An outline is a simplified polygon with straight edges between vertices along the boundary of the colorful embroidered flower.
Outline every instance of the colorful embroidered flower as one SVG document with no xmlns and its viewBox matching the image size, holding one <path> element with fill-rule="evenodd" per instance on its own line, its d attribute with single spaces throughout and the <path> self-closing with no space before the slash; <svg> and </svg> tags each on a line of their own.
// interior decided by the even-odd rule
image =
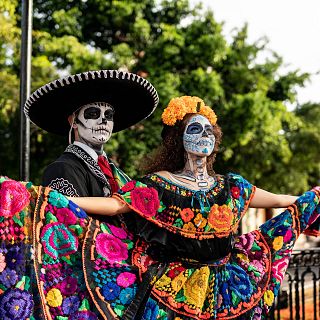
<svg viewBox="0 0 320 320">
<path fill-rule="evenodd" d="M 27 319 L 31 316 L 34 304 L 33 302 L 32 295 L 26 291 L 15 288 L 6 291 L 1 295 L 0 300 L 0 319 L 5 320 L 18 319 L 22 320 Z"/>
<path fill-rule="evenodd" d="M 116 237 L 112 235 L 104 233 L 100 233 L 96 238 L 96 247 L 97 253 L 101 255 L 103 257 L 110 263 L 120 262 L 127 259 L 128 257 L 128 252 L 127 245 L 120 240 Z"/>
<path fill-rule="evenodd" d="M 187 224 L 183 225 L 183 230 L 188 231 L 192 231 L 190 232 L 195 231 L 196 231 L 196 229 L 192 222 L 188 222 Z"/>
<path fill-rule="evenodd" d="M 57 207 L 58 208 L 66 207 L 67 206 L 69 201 L 68 200 L 66 197 L 57 191 L 55 190 L 51 190 L 49 194 L 49 198 L 48 199 L 50 204 Z"/>
<path fill-rule="evenodd" d="M 176 267 L 172 269 L 169 271 L 168 271 L 167 275 L 172 279 L 176 277 L 182 273 L 187 269 L 183 268 L 185 267 L 180 266 Z"/>
<path fill-rule="evenodd" d="M 131 303 L 135 295 L 136 291 L 134 288 L 127 288 L 123 290 L 122 290 L 119 297 L 121 304 L 126 305 Z"/>
<path fill-rule="evenodd" d="M 168 105 L 164 110 L 162 114 L 162 120 L 164 124 L 171 126 L 175 125 L 176 121 L 183 119 L 186 114 L 191 113 L 195 113 L 200 114 L 204 116 L 209 120 L 212 125 L 216 125 L 217 117 L 214 112 L 210 107 L 205 105 L 204 101 L 198 97 L 194 96 L 182 96 L 175 98 L 171 99 Z"/>
<path fill-rule="evenodd" d="M 70 209 L 66 208 L 58 208 L 57 211 L 56 216 L 59 222 L 60 222 L 66 225 L 72 225 L 76 223 L 77 222 L 77 218 L 73 212 Z"/>
<path fill-rule="evenodd" d="M 274 299 L 274 294 L 271 290 L 267 290 L 264 294 L 264 296 L 263 297 L 265 302 L 268 306 L 272 306 Z"/>
<path fill-rule="evenodd" d="M 77 312 L 80 305 L 80 301 L 78 296 L 72 296 L 64 299 L 62 305 L 62 310 L 64 314 L 68 315 Z"/>
<path fill-rule="evenodd" d="M 71 201 L 69 201 L 69 207 L 74 214 L 79 218 L 87 218 L 87 215 L 83 209 L 82 209 L 73 202 Z"/>
<path fill-rule="evenodd" d="M 170 284 L 171 283 L 171 279 L 168 276 L 164 275 L 159 279 L 158 279 L 156 283 L 155 284 L 156 287 L 160 289 L 161 289 L 166 286 Z"/>
<path fill-rule="evenodd" d="M 160 206 L 160 202 L 158 198 L 158 194 L 156 190 L 153 188 L 142 187 L 140 188 L 135 188 L 131 193 L 131 198 L 133 207 L 134 207 L 148 217 L 153 217 L 156 213 L 158 209 Z"/>
<path fill-rule="evenodd" d="M 244 234 L 238 237 L 234 247 L 243 252 L 245 252 L 246 255 L 248 251 L 251 250 L 254 240 L 254 235 L 251 233 L 246 233 L 248 234 Z"/>
<path fill-rule="evenodd" d="M 69 316 L 69 320 L 97 320 L 98 318 L 93 312 L 89 311 L 85 310 L 87 311 L 79 311 Z"/>
<path fill-rule="evenodd" d="M 11 269 L 16 270 L 16 268 L 20 266 L 23 262 L 24 261 L 24 257 L 22 253 L 20 252 L 18 247 L 14 247 L 10 249 L 6 255 L 6 260 L 7 266 Z"/>
<path fill-rule="evenodd" d="M 228 282 L 229 290 L 239 297 L 241 301 L 247 299 L 251 296 L 253 291 L 253 287 L 251 283 L 248 275 L 240 266 L 233 264 L 229 264 L 228 267 L 229 274 L 230 276 L 227 282 Z"/>
<path fill-rule="evenodd" d="M 120 292 L 120 288 L 116 283 L 112 282 L 107 282 L 102 288 L 102 294 L 106 300 L 110 301 L 114 300 L 119 296 Z"/>
<path fill-rule="evenodd" d="M 231 193 L 233 198 L 238 199 L 239 199 L 240 195 L 240 189 L 237 187 L 233 186 L 231 189 Z"/>
<path fill-rule="evenodd" d="M 55 288 L 51 288 L 46 295 L 46 300 L 49 305 L 49 306 L 53 307 L 57 307 L 61 306 L 63 298 L 59 289 Z"/>
<path fill-rule="evenodd" d="M 273 249 L 276 250 L 280 250 L 282 248 L 283 244 L 283 237 L 281 236 L 276 237 L 273 241 L 272 246 L 273 244 Z"/>
<path fill-rule="evenodd" d="M 218 206 L 220 205 L 214 204 L 211 209 L 208 216 L 208 222 L 209 226 L 219 233 L 220 232 L 225 232 L 229 231 L 233 221 L 233 213 L 231 209 L 226 205 Z"/>
<path fill-rule="evenodd" d="M 291 229 L 287 229 L 287 230 L 283 238 L 283 241 L 286 243 L 290 242 L 292 239 L 293 234 Z"/>
<path fill-rule="evenodd" d="M 126 288 L 130 286 L 134 283 L 135 283 L 136 279 L 136 275 L 130 272 L 124 272 L 120 274 L 119 274 L 116 280 L 117 284 L 122 287 Z"/>
<path fill-rule="evenodd" d="M 121 191 L 125 192 L 124 193 L 132 191 L 135 187 L 136 185 L 136 181 L 134 180 L 132 180 L 128 182 L 121 188 Z"/>
<path fill-rule="evenodd" d="M 122 228 L 120 228 L 110 224 L 107 224 L 107 225 L 112 233 L 112 234 L 121 239 L 126 239 L 127 237 L 127 232 Z"/>
<path fill-rule="evenodd" d="M 63 280 L 61 284 L 60 289 L 63 295 L 72 295 L 77 289 L 77 284 L 78 286 L 77 279 L 69 276 Z"/>
<path fill-rule="evenodd" d="M 159 307 L 158 305 L 153 299 L 149 298 L 146 304 L 144 312 L 142 319 L 143 320 L 153 320 L 157 319 L 157 316 L 159 311 Z"/>
<path fill-rule="evenodd" d="M 0 278 L 0 283 L 1 283 L 8 288 L 16 284 L 17 280 L 18 280 L 18 276 L 15 270 L 11 270 L 7 268 L 1 273 Z"/>
<path fill-rule="evenodd" d="M 201 215 L 203 214 L 198 213 L 194 220 L 194 223 L 197 228 L 203 228 L 205 227 L 207 223 L 207 219 L 206 219 Z"/>
<path fill-rule="evenodd" d="M 202 309 L 203 305 L 206 295 L 210 273 L 209 267 L 205 266 L 195 271 L 188 280 L 185 285 L 185 295 L 187 299 L 187 302 L 194 305 L 198 308 Z"/>
<path fill-rule="evenodd" d="M 45 226 L 44 227 L 41 232 L 41 242 L 44 248 L 45 253 L 47 253 L 51 258 L 56 259 L 62 256 L 67 256 L 77 251 L 78 247 L 78 240 L 70 230 L 64 225 L 60 223 L 52 223 Z"/>
<path fill-rule="evenodd" d="M 0 216 L 9 217 L 14 215 L 19 212 L 29 204 L 30 200 L 30 194 L 22 184 L 16 181 L 10 180 L 6 180 L 1 184 L 0 195 Z"/>
<path fill-rule="evenodd" d="M 194 216 L 194 212 L 189 208 L 187 208 L 183 209 L 180 213 L 181 217 L 184 222 L 188 222 L 192 220 Z"/>
<path fill-rule="evenodd" d="M 171 285 L 172 289 L 176 292 L 179 292 L 182 288 L 188 279 L 184 274 L 183 272 L 181 273 L 173 279 L 172 280 Z"/>
<path fill-rule="evenodd" d="M 252 320 L 262 320 L 261 316 L 262 314 L 262 309 L 258 306 L 257 305 L 254 309 L 254 313 L 253 318 Z"/>
<path fill-rule="evenodd" d="M 2 270 L 4 270 L 6 266 L 5 257 L 1 251 L 0 256 L 0 273 L 4 271 Z"/>
<path fill-rule="evenodd" d="M 289 258 L 287 257 L 282 257 L 282 258 L 273 262 L 272 267 L 272 273 L 274 277 L 275 278 L 280 282 L 282 282 L 283 278 L 284 278 L 285 272 L 288 266 L 289 262 Z"/>
</svg>

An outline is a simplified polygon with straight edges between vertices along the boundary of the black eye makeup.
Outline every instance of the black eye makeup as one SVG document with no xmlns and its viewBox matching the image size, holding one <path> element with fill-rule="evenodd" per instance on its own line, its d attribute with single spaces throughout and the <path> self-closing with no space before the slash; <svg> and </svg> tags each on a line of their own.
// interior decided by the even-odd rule
<svg viewBox="0 0 320 320">
<path fill-rule="evenodd" d="M 114 111 L 113 109 L 107 109 L 104 114 L 104 115 L 106 119 L 111 121 L 112 119 L 113 121 Z"/>
<path fill-rule="evenodd" d="M 189 134 L 198 134 L 202 132 L 203 131 L 203 127 L 200 123 L 196 122 L 191 124 L 187 127 L 186 133 Z"/>
<path fill-rule="evenodd" d="M 205 130 L 207 133 L 208 134 L 213 135 L 214 134 L 213 131 L 213 127 L 210 125 L 205 125 Z"/>
<path fill-rule="evenodd" d="M 100 109 L 96 107 L 91 107 L 87 108 L 84 112 L 84 118 L 87 119 L 98 119 L 100 116 Z"/>
</svg>

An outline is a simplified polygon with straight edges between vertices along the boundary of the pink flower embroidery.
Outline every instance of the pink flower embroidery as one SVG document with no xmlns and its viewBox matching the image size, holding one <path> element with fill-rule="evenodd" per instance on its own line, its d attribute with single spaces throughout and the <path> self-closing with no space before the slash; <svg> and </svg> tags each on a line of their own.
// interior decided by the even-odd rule
<svg viewBox="0 0 320 320">
<path fill-rule="evenodd" d="M 131 197 L 132 205 L 141 212 L 148 217 L 153 217 L 156 213 L 160 206 L 160 202 L 158 198 L 158 194 L 156 190 L 154 188 L 140 187 L 142 188 L 138 188 L 134 189 L 131 193 Z"/>
<path fill-rule="evenodd" d="M 125 192 L 125 193 L 130 191 L 134 189 L 136 184 L 136 181 L 134 180 L 132 180 L 130 181 L 124 185 L 121 189 L 121 191 Z"/>
<path fill-rule="evenodd" d="M 77 218 L 73 212 L 70 209 L 66 208 L 59 208 L 58 207 L 56 216 L 59 222 L 63 223 L 65 225 L 72 225 L 76 223 L 77 222 Z"/>
<path fill-rule="evenodd" d="M 109 263 L 113 263 L 120 262 L 127 259 L 128 257 L 128 252 L 127 245 L 120 240 L 116 237 L 112 235 L 104 233 L 102 233 L 97 236 L 96 241 L 96 249 L 98 254 L 99 254 L 106 259 Z"/>
<path fill-rule="evenodd" d="M 70 277 L 65 277 L 67 278 L 63 280 L 60 287 L 60 290 L 63 295 L 70 295 L 74 293 L 77 289 L 77 279 L 69 276 Z"/>
<path fill-rule="evenodd" d="M 119 275 L 116 280 L 117 284 L 120 286 L 125 288 L 128 287 L 133 284 L 136 280 L 136 275 L 132 273 L 128 272 L 124 272 L 120 274 Z"/>
<path fill-rule="evenodd" d="M 248 234 L 244 234 L 238 237 L 238 242 L 236 242 L 235 247 L 238 249 L 247 253 L 251 250 L 254 240 L 254 235 L 251 233 L 246 233 Z"/>
<path fill-rule="evenodd" d="M 5 257 L 2 252 L 1 254 L 0 252 L 0 272 L 4 272 L 2 271 L 4 270 L 6 266 Z"/>
<path fill-rule="evenodd" d="M 16 181 L 11 180 L 7 180 L 2 183 L 0 191 L 0 216 L 9 217 L 14 215 L 19 212 L 29 204 L 30 200 L 30 194 L 22 184 Z"/>
<path fill-rule="evenodd" d="M 127 233 L 124 229 L 117 227 L 113 225 L 107 224 L 107 225 L 111 231 L 112 233 L 112 234 L 121 239 L 123 239 L 127 238 Z"/>
<path fill-rule="evenodd" d="M 289 229 L 288 229 L 283 238 L 283 241 L 286 243 L 292 240 L 292 231 Z"/>
<path fill-rule="evenodd" d="M 289 263 L 289 259 L 288 257 L 284 257 L 280 259 L 275 261 L 272 266 L 272 272 L 275 278 L 280 282 L 282 282 L 286 269 Z"/>
</svg>

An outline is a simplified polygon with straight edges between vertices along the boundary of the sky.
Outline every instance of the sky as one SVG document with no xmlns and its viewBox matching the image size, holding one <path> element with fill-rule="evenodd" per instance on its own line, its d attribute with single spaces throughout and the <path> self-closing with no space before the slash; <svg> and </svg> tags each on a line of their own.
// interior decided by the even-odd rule
<svg viewBox="0 0 320 320">
<path fill-rule="evenodd" d="M 282 56 L 285 66 L 283 70 L 288 71 L 299 69 L 303 72 L 307 72 L 312 74 L 311 81 L 306 83 L 306 87 L 297 90 L 299 103 L 312 102 L 320 102 L 320 0 L 270 0 L 266 1 L 256 0 L 191 0 L 192 4 L 202 2 L 205 8 L 210 8 L 214 13 L 215 18 L 217 22 L 224 22 L 223 32 L 227 40 L 232 39 L 232 30 L 242 27 L 247 21 L 249 40 L 253 42 L 264 36 L 269 39 L 268 48 Z"/>
</svg>

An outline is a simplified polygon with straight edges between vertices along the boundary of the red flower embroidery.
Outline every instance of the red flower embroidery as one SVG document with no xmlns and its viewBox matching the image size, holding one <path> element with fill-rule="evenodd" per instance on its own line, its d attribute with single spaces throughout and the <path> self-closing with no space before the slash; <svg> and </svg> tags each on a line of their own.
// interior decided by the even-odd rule
<svg viewBox="0 0 320 320">
<path fill-rule="evenodd" d="M 131 197 L 132 205 L 141 212 L 145 215 L 149 217 L 153 217 L 156 213 L 160 206 L 160 202 L 158 198 L 158 194 L 156 190 L 153 188 L 142 187 L 138 188 L 135 188 L 131 193 Z"/>
<path fill-rule="evenodd" d="M 231 189 L 232 197 L 236 199 L 238 199 L 240 196 L 240 189 L 237 187 L 232 187 Z"/>
<path fill-rule="evenodd" d="M 130 181 L 124 185 L 121 189 L 121 191 L 126 192 L 124 193 L 131 191 L 135 188 L 136 182 L 135 180 L 132 180 Z"/>
<path fill-rule="evenodd" d="M 194 212 L 189 208 L 187 208 L 183 209 L 180 213 L 181 217 L 184 222 L 188 222 L 191 221 L 194 216 Z"/>
<path fill-rule="evenodd" d="M 172 279 L 173 279 L 179 275 L 186 270 L 186 269 L 181 266 L 174 268 L 173 269 L 169 271 L 167 275 Z"/>
</svg>

